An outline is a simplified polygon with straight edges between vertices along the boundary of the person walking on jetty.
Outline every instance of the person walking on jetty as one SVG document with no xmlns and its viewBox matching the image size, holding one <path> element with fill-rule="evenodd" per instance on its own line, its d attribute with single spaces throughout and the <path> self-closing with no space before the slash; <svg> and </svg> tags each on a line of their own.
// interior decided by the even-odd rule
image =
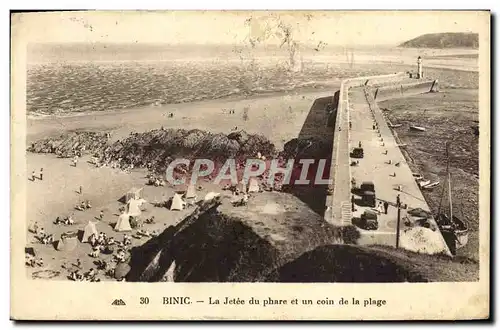
<svg viewBox="0 0 500 330">
<path fill-rule="evenodd" d="M 384 213 L 387 214 L 388 214 L 388 210 L 389 204 L 387 201 L 384 201 L 383 207 L 384 205 Z"/>
</svg>

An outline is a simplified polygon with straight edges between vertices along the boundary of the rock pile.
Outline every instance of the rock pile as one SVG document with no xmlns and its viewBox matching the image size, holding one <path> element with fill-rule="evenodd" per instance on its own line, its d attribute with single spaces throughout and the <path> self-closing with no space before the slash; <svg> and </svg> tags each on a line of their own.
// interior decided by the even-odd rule
<svg viewBox="0 0 500 330">
<path fill-rule="evenodd" d="M 69 158 L 79 154 L 84 154 L 88 152 L 105 148 L 108 142 L 109 137 L 109 133 L 91 132 L 72 132 L 63 134 L 55 138 L 48 138 L 40 140 L 34 143 L 27 149 L 29 152 L 40 153 L 53 153 L 60 157 Z"/>
<path fill-rule="evenodd" d="M 402 232 L 400 239 L 401 247 L 407 250 L 419 253 L 432 254 L 445 253 L 445 245 L 443 240 L 439 232 L 428 228 L 422 227 L 413 227 Z"/>
<path fill-rule="evenodd" d="M 169 163 L 176 158 L 185 158 L 189 159 L 202 158 L 224 162 L 229 158 L 244 159 L 255 156 L 259 151 L 262 155 L 269 157 L 276 154 L 275 146 L 264 136 L 248 134 L 244 131 L 234 132 L 227 135 L 220 133 L 216 134 L 196 129 L 191 130 L 179 129 L 159 129 L 141 133 L 132 133 L 124 140 L 108 143 L 108 133 L 80 132 L 73 132 L 56 138 L 44 139 L 33 143 L 27 151 L 39 153 L 53 153 L 63 157 L 71 157 L 79 153 L 92 153 L 99 165 L 108 165 L 112 163 L 117 163 L 117 167 L 124 169 L 132 167 L 144 167 L 154 172 L 160 173 L 165 171 Z"/>
</svg>

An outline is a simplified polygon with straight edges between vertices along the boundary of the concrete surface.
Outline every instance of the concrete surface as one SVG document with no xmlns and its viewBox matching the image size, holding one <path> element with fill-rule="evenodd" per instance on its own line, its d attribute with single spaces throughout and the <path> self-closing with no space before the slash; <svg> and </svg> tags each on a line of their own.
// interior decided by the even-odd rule
<svg viewBox="0 0 500 330">
<path fill-rule="evenodd" d="M 361 77 L 354 80 L 342 82 L 334 135 L 335 135 L 331 174 L 333 178 L 333 194 L 327 201 L 330 210 L 325 215 L 325 219 L 335 225 L 345 225 L 354 224 L 358 221 L 361 214 L 369 207 L 357 205 L 360 197 L 355 196 L 355 208 L 353 212 L 351 201 L 351 178 L 355 180 L 358 186 L 362 181 L 372 181 L 375 185 L 377 203 L 387 201 L 390 205 L 387 213 L 379 215 L 379 228 L 375 230 L 360 230 L 362 234 L 359 244 L 376 244 L 396 246 L 397 213 L 396 202 L 398 194 L 402 204 L 407 204 L 409 208 L 421 208 L 427 211 L 430 210 L 396 141 L 380 109 L 373 98 L 376 87 L 367 87 L 365 95 L 366 78 Z M 432 89 L 433 81 L 418 81 L 407 84 L 407 94 L 416 94 L 428 92 Z M 350 154 L 353 148 L 358 146 L 359 141 L 364 149 L 364 158 L 359 160 L 359 166 L 350 166 L 351 161 Z M 394 79 L 401 76 L 387 75 L 388 82 L 394 85 Z M 445 253 L 449 253 L 449 249 L 442 238 L 442 249 Z M 406 229 L 403 219 L 400 223 L 400 231 Z M 406 210 L 401 210 L 401 220 L 406 216 Z M 376 83 L 381 83 L 385 77 L 379 77 Z M 433 219 L 431 220 L 433 227 L 438 228 Z M 374 122 L 379 126 L 373 129 Z M 352 129 L 348 128 L 351 121 Z"/>
</svg>

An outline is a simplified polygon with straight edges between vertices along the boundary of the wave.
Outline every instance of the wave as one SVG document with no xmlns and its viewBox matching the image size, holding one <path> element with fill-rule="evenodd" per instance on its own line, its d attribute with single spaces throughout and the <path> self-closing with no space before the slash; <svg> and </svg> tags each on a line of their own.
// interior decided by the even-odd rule
<svg viewBox="0 0 500 330">
<path fill-rule="evenodd" d="M 32 65 L 28 68 L 27 83 L 27 113 L 34 118 L 44 115 L 61 116 L 70 114 L 144 107 L 144 106 L 182 103 L 238 96 L 249 96 L 277 92 L 289 92 L 307 88 L 328 87 L 342 79 L 362 75 L 374 75 L 401 71 L 401 65 L 347 65 L 315 62 L 302 63 L 300 72 L 292 71 L 285 63 L 268 63 L 244 62 L 238 63 L 228 62 L 224 63 L 190 62 L 147 62 L 120 62 L 100 63 L 88 62 Z"/>
</svg>

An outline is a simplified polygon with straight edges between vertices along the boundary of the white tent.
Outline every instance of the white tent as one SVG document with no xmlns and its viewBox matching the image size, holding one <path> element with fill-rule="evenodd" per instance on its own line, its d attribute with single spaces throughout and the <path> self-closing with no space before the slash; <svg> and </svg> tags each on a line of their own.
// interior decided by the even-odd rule
<svg viewBox="0 0 500 330">
<path fill-rule="evenodd" d="M 236 191 L 239 193 L 244 193 L 248 190 L 247 189 L 246 183 L 243 178 L 236 186 Z"/>
<path fill-rule="evenodd" d="M 209 201 L 221 195 L 219 194 L 221 193 L 212 192 L 208 192 L 210 193 L 207 193 L 204 199 L 204 201 Z"/>
<path fill-rule="evenodd" d="M 82 242 L 88 242 L 90 237 L 90 236 L 95 235 L 96 237 L 98 236 L 98 232 L 96 228 L 95 223 L 89 221 L 87 225 L 85 227 L 83 231 L 84 231 L 82 238 Z"/>
<path fill-rule="evenodd" d="M 132 229 L 130 223 L 130 214 L 125 213 L 120 215 L 114 229 L 119 232 L 127 231 L 131 231 Z"/>
<path fill-rule="evenodd" d="M 248 190 L 249 194 L 251 192 L 258 192 L 260 191 L 260 187 L 258 181 L 256 179 L 252 178 L 249 182 Z"/>
<path fill-rule="evenodd" d="M 182 200 L 182 195 L 175 193 L 177 194 L 174 194 L 170 208 L 170 210 L 182 210 L 185 208 L 186 202 Z"/>
<path fill-rule="evenodd" d="M 60 238 L 56 245 L 56 249 L 60 251 L 71 251 L 75 249 L 77 245 L 77 233 L 75 232 L 67 232 L 62 234 L 61 234 Z"/>
<path fill-rule="evenodd" d="M 185 197 L 186 199 L 190 199 L 194 198 L 194 200 L 197 196 L 196 191 L 196 189 L 194 185 L 189 185 L 186 192 Z"/>
<path fill-rule="evenodd" d="M 141 208 L 140 210 L 141 205 L 145 203 L 145 200 L 143 199 L 130 199 L 127 206 L 127 211 L 130 216 L 138 216 L 142 213 Z"/>
<path fill-rule="evenodd" d="M 140 199 L 141 197 L 142 192 L 143 188 L 131 188 L 124 196 L 124 202 L 128 204 L 129 200 L 136 199 Z"/>
</svg>

